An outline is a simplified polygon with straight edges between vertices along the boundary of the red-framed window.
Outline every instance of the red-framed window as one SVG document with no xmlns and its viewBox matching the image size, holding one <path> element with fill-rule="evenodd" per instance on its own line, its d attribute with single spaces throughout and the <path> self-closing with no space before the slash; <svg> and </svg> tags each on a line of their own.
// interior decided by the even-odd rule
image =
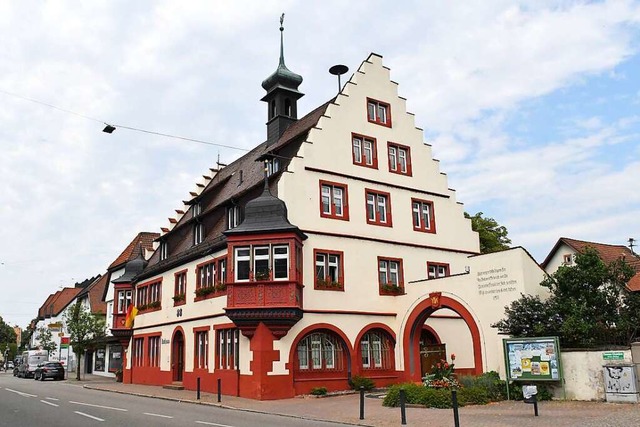
<svg viewBox="0 0 640 427">
<path fill-rule="evenodd" d="M 196 290 L 203 288 L 213 287 L 215 285 L 216 269 L 216 264 L 215 260 L 211 260 L 196 266 Z"/>
<path fill-rule="evenodd" d="M 272 244 L 259 244 L 234 248 L 234 279 L 236 282 L 247 281 L 266 281 L 289 280 L 290 260 L 291 253 L 289 243 L 274 243 Z"/>
<path fill-rule="evenodd" d="M 314 249 L 315 271 L 314 288 L 325 290 L 344 290 L 344 255 L 342 251 L 336 251 L 320 249 Z"/>
<path fill-rule="evenodd" d="M 339 183 L 320 180 L 319 184 L 320 188 L 320 209 L 321 217 L 344 220 L 349 221 L 348 196 L 348 188 L 346 184 Z"/>
<path fill-rule="evenodd" d="M 391 198 L 390 193 L 379 191 L 380 190 L 365 189 L 367 223 L 377 225 L 391 227 L 392 225 Z"/>
<path fill-rule="evenodd" d="M 194 328 L 194 369 L 208 369 L 209 364 L 209 333 L 210 327 L 206 327 Z"/>
<path fill-rule="evenodd" d="M 186 300 L 187 273 L 187 269 L 174 273 L 174 294 L 173 298 L 174 302 L 174 306 L 179 305 L 185 304 Z"/>
<path fill-rule="evenodd" d="M 225 255 L 200 264 L 196 266 L 196 287 L 195 292 L 197 300 L 210 298 L 215 296 L 224 295 L 226 290 L 226 282 L 227 260 L 226 255 Z"/>
<path fill-rule="evenodd" d="M 360 351 L 362 368 L 366 370 L 387 370 L 393 368 L 393 353 L 394 345 L 393 341 L 387 332 L 379 329 L 375 329 L 368 332 L 363 335 L 360 341 Z"/>
<path fill-rule="evenodd" d="M 160 350 L 161 336 L 148 336 L 148 344 L 147 349 L 148 347 L 149 367 L 160 367 Z"/>
<path fill-rule="evenodd" d="M 156 310 L 161 308 L 162 286 L 162 279 L 155 280 L 137 286 L 136 306 L 139 311 L 152 310 Z"/>
<path fill-rule="evenodd" d="M 222 328 L 220 329 L 216 329 L 216 369 L 233 370 L 239 370 L 239 330 L 236 328 Z"/>
<path fill-rule="evenodd" d="M 133 351 L 132 366 L 144 366 L 144 338 L 133 338 Z"/>
<path fill-rule="evenodd" d="M 342 371 L 346 370 L 346 354 L 344 342 L 339 337 L 332 333 L 320 332 L 313 332 L 301 339 L 298 344 L 296 350 L 297 355 L 296 366 L 297 370 L 303 372 Z"/>
<path fill-rule="evenodd" d="M 412 169 L 410 147 L 391 142 L 388 142 L 387 148 L 389 165 L 389 172 L 410 176 L 412 175 Z"/>
<path fill-rule="evenodd" d="M 404 293 L 404 286 L 403 263 L 402 259 L 398 258 L 378 257 L 378 274 L 380 294 L 386 295 L 391 294 L 400 294 Z"/>
<path fill-rule="evenodd" d="M 418 231 L 430 233 L 436 233 L 436 228 L 434 206 L 433 201 L 412 198 L 411 201 L 412 205 L 413 227 L 415 231 Z"/>
<path fill-rule="evenodd" d="M 427 277 L 430 279 L 434 279 L 442 277 L 450 276 L 450 267 L 448 263 L 427 262 Z"/>
<path fill-rule="evenodd" d="M 391 127 L 391 113 L 390 104 L 370 98 L 367 98 L 367 118 L 369 122 L 378 124 L 384 126 Z"/>
<path fill-rule="evenodd" d="M 372 137 L 352 133 L 352 148 L 353 164 L 378 169 L 377 146 L 376 139 Z"/>
</svg>

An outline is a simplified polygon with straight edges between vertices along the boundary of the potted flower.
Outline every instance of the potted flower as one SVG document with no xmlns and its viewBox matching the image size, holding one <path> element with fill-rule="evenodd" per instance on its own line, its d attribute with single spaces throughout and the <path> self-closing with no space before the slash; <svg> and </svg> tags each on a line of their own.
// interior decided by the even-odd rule
<svg viewBox="0 0 640 427">
<path fill-rule="evenodd" d="M 262 281 L 269 280 L 269 270 L 262 270 L 255 273 L 255 280 L 258 281 Z"/>
<path fill-rule="evenodd" d="M 123 382 L 123 370 L 120 368 L 115 371 L 116 382 Z"/>
</svg>

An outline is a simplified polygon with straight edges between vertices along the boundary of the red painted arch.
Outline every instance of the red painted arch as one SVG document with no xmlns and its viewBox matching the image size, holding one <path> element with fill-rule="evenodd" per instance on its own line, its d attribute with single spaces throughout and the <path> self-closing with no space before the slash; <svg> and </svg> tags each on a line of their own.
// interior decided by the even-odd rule
<svg viewBox="0 0 640 427">
<path fill-rule="evenodd" d="M 433 335 L 433 336 L 436 340 L 438 344 L 442 344 L 442 340 L 439 335 L 431 326 L 427 325 L 423 325 L 422 330 L 426 330 Z M 418 338 L 419 340 L 419 335 Z"/>
<path fill-rule="evenodd" d="M 305 336 L 314 331 L 321 330 L 328 330 L 338 335 L 343 341 L 347 348 L 349 360 L 353 363 L 354 351 L 349 339 L 347 337 L 342 330 L 333 325 L 324 323 L 317 323 L 309 326 L 300 331 L 293 341 L 289 354 L 289 361 L 286 367 L 288 369 L 292 369 L 294 365 L 294 357 L 295 357 L 298 344 Z"/>
<path fill-rule="evenodd" d="M 361 339 L 366 333 L 377 329 L 382 330 L 388 334 L 392 341 L 395 348 L 397 342 L 395 333 L 388 325 L 381 323 L 372 323 L 365 326 L 360 332 L 355 340 L 352 366 L 354 367 L 354 372 L 361 374 L 363 371 L 361 357 Z M 395 372 L 396 369 L 395 350 L 391 352 L 391 365 L 389 369 L 385 369 L 384 371 Z"/>
<path fill-rule="evenodd" d="M 479 375 L 483 372 L 482 361 L 482 349 L 480 337 L 480 331 L 471 313 L 459 302 L 449 297 L 442 295 L 439 300 L 439 306 L 434 308 L 430 298 L 426 298 L 415 307 L 411 312 L 407 320 L 402 340 L 404 348 L 404 359 L 405 373 L 407 380 L 414 381 L 420 381 L 421 377 L 420 370 L 417 365 L 419 362 L 419 346 L 417 342 L 424 323 L 432 313 L 441 308 L 447 308 L 452 310 L 461 316 L 469 328 L 472 338 L 474 366 L 471 372 L 475 375 Z"/>
</svg>

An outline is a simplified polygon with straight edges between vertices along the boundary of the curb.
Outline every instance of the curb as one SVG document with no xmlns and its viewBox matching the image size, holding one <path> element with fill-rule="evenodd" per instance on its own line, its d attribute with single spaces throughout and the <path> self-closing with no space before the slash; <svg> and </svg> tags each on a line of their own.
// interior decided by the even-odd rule
<svg viewBox="0 0 640 427">
<path fill-rule="evenodd" d="M 219 403 L 213 402 L 206 402 L 189 399 L 182 399 L 164 396 L 153 395 L 144 393 L 132 392 L 119 390 L 115 390 L 107 388 L 102 388 L 85 384 L 83 388 L 120 394 L 142 397 L 158 399 L 183 403 L 197 404 L 221 408 L 222 409 L 248 412 L 260 414 L 265 414 L 296 419 L 300 419 L 310 421 L 314 421 L 338 424 L 366 427 L 375 427 L 375 425 L 350 422 L 346 421 L 339 421 L 327 419 L 308 417 L 300 415 L 276 413 L 246 408 L 240 408 Z"/>
</svg>

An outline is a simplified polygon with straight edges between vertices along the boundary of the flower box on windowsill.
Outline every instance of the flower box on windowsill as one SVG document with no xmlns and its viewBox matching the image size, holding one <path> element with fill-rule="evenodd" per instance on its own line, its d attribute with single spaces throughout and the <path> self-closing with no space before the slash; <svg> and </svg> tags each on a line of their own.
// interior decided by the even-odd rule
<svg viewBox="0 0 640 427">
<path fill-rule="evenodd" d="M 141 314 L 159 310 L 161 309 L 161 305 L 160 301 L 154 301 L 147 304 L 144 304 L 137 307 L 138 310 Z"/>
<path fill-rule="evenodd" d="M 404 293 L 404 288 L 401 287 L 397 285 L 389 283 L 390 284 L 382 284 L 380 287 L 380 295 L 403 295 Z"/>
<path fill-rule="evenodd" d="M 173 296 L 174 306 L 184 305 L 186 302 L 186 296 L 183 292 L 183 294 L 180 294 Z"/>
<path fill-rule="evenodd" d="M 226 284 L 216 284 L 218 285 L 209 286 L 200 288 L 195 291 L 196 296 L 194 301 L 200 301 L 216 297 L 223 295 L 226 295 Z"/>
<path fill-rule="evenodd" d="M 267 272 L 260 272 L 256 273 L 254 277 L 254 281 L 266 281 L 271 280 L 270 278 L 270 274 L 267 270 Z"/>
<path fill-rule="evenodd" d="M 344 289 L 343 284 L 337 281 L 333 281 L 329 278 L 325 279 L 317 279 L 315 288 L 321 290 L 325 290 L 344 291 Z"/>
</svg>

